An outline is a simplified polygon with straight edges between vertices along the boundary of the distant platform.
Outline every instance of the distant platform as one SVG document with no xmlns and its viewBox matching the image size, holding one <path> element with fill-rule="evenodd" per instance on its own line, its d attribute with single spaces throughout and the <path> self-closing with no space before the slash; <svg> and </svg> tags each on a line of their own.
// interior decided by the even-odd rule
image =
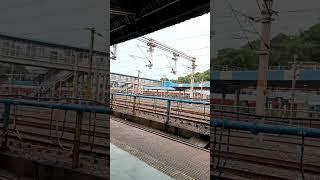
<svg viewBox="0 0 320 180">
<path fill-rule="evenodd" d="M 190 83 L 174 83 L 169 81 L 165 81 L 162 83 L 162 87 L 167 87 L 174 88 L 176 90 L 183 90 L 190 89 Z M 210 82 L 208 81 L 206 81 L 202 83 L 197 82 L 199 83 L 194 83 L 193 86 L 195 89 L 209 89 L 210 87 Z"/>
<path fill-rule="evenodd" d="M 161 180 L 173 180 L 172 178 L 150 166 L 136 157 L 123 150 L 116 146 L 112 144 L 110 144 L 110 164 L 111 168 L 110 171 L 111 179 L 118 180 L 140 180 L 144 179 Z"/>
<path fill-rule="evenodd" d="M 249 70 L 251 71 L 211 71 L 211 81 L 214 91 L 215 92 L 219 92 L 223 89 L 231 92 L 237 89 L 242 88 L 255 87 L 257 84 L 258 75 L 257 71 Z M 269 70 L 267 76 L 268 83 L 268 87 L 273 88 L 291 88 L 293 76 L 293 72 L 290 70 Z M 296 82 L 296 88 L 302 88 L 300 89 L 309 88 L 307 89 L 316 88 L 320 88 L 320 70 L 301 70 L 297 71 Z"/>
</svg>

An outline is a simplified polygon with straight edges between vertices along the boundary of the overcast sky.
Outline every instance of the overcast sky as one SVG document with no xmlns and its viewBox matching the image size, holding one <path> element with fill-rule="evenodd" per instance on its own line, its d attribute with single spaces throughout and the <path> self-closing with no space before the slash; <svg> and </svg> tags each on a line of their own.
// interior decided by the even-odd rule
<svg viewBox="0 0 320 180">
<path fill-rule="evenodd" d="M 43 41 L 68 45 L 79 47 L 88 48 L 90 40 L 90 34 L 88 30 L 84 30 L 84 28 L 93 27 L 104 36 L 107 37 L 106 24 L 106 14 L 107 0 L 1 0 L 0 13 L 0 33 L 6 34 Z M 97 50 L 104 50 L 106 40 L 100 37 L 96 37 L 95 48 Z"/>
</svg>

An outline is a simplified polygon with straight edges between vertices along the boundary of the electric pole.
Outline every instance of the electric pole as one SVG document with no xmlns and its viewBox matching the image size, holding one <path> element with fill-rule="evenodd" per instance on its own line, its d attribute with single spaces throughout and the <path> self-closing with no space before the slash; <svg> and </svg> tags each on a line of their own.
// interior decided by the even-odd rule
<svg viewBox="0 0 320 180">
<path fill-rule="evenodd" d="M 113 53 L 111 50 L 110 52 L 112 56 L 111 55 L 110 59 L 115 60 L 117 59 L 117 45 L 115 45 L 117 44 L 113 45 Z"/>
<path fill-rule="evenodd" d="M 14 64 L 11 64 L 10 67 L 10 74 L 11 72 L 10 77 L 10 87 L 9 94 L 12 94 L 13 88 L 13 82 L 14 74 L 13 76 L 14 70 Z"/>
<path fill-rule="evenodd" d="M 256 114 L 261 116 L 265 116 L 266 114 L 265 109 L 266 105 L 267 85 L 267 76 L 269 63 L 270 45 L 270 38 L 271 24 L 273 12 L 272 8 L 273 0 L 263 0 L 263 8 L 261 12 L 262 18 L 261 24 L 262 22 L 261 28 L 262 32 L 260 41 L 260 51 L 256 51 L 259 56 L 259 64 L 258 73 L 257 86 L 256 107 Z M 263 141 L 263 135 L 261 132 L 258 136 L 256 136 L 257 140 L 261 142 Z M 263 124 L 264 122 L 264 118 L 257 120 L 258 125 L 259 124 Z"/>
<path fill-rule="evenodd" d="M 140 89 L 140 81 L 139 83 L 140 75 L 141 71 L 139 70 L 137 70 L 138 74 L 137 78 L 138 76 L 137 85 L 137 93 L 139 93 Z"/>
<path fill-rule="evenodd" d="M 92 67 L 93 55 L 94 41 L 95 29 L 93 28 L 88 28 L 89 31 L 90 29 L 91 37 L 90 42 L 89 59 L 89 67 L 87 83 L 87 97 L 90 101 L 92 97 L 92 88 L 91 90 L 92 82 Z"/>
<path fill-rule="evenodd" d="M 79 84 L 78 75 L 78 58 L 75 56 L 73 56 L 74 61 L 74 65 L 73 80 L 73 86 L 72 97 L 75 98 L 78 96 L 78 82 Z"/>
<path fill-rule="evenodd" d="M 191 77 L 190 90 L 190 98 L 192 99 L 194 96 L 194 77 L 196 65 L 195 64 L 195 57 L 192 61 L 191 69 L 192 69 Z"/>
<path fill-rule="evenodd" d="M 265 114 L 266 95 L 267 91 L 267 75 L 269 63 L 270 45 L 270 38 L 271 24 L 273 11 L 272 8 L 273 0 L 262 0 L 264 1 L 263 6 L 263 10 L 261 11 L 262 19 L 262 27 L 261 25 L 262 30 L 260 46 L 260 51 L 256 52 L 259 56 L 259 65 L 258 72 L 257 89 L 256 110 L 256 114 L 264 116 Z M 264 119 L 263 121 L 260 123 L 263 123 Z"/>
<path fill-rule="evenodd" d="M 295 93 L 296 80 L 297 74 L 297 55 L 294 55 L 294 59 L 292 67 L 292 81 L 291 96 L 291 102 L 292 100 L 291 109 L 291 116 L 293 119 L 294 113 L 293 113 L 294 111 L 295 95 Z M 292 120 L 290 118 L 290 124 L 292 124 Z"/>
<path fill-rule="evenodd" d="M 201 84 L 201 99 L 204 99 L 203 88 L 204 84 L 203 79 L 202 77 Z"/>
<path fill-rule="evenodd" d="M 172 60 L 174 61 L 174 66 L 170 68 L 172 68 L 172 72 L 175 76 L 177 72 L 177 64 L 178 56 L 180 55 L 178 55 L 174 53 L 173 54 Z"/>
</svg>

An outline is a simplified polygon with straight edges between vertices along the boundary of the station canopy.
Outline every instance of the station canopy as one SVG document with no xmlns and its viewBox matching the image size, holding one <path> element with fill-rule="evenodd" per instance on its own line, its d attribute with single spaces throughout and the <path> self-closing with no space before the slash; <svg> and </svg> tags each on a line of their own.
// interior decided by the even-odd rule
<svg viewBox="0 0 320 180">
<path fill-rule="evenodd" d="M 116 44 L 145 35 L 150 33 L 164 28 L 204 14 L 210 12 L 210 0 L 136 0 L 132 1 L 122 0 L 111 0 L 110 13 L 111 11 L 110 31 L 111 45 Z"/>
</svg>

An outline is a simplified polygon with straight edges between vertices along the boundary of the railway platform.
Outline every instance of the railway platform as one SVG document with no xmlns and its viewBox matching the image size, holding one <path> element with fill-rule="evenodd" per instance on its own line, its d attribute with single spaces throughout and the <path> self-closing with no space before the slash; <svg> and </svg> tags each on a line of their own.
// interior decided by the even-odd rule
<svg viewBox="0 0 320 180">
<path fill-rule="evenodd" d="M 124 180 L 138 180 L 143 179 L 164 180 L 173 180 L 172 178 L 150 166 L 136 157 L 123 150 L 116 146 L 112 144 L 110 144 L 110 165 L 111 179 Z"/>
<path fill-rule="evenodd" d="M 116 152 L 113 149 L 113 145 L 127 152 L 136 158 L 140 159 L 140 161 L 132 161 L 134 166 L 138 164 L 142 161 L 148 165 L 174 179 L 204 179 L 202 180 L 209 179 L 209 171 L 210 173 L 209 164 L 209 151 L 199 148 L 192 147 L 190 146 L 166 137 L 144 130 L 138 128 L 122 122 L 125 120 L 123 120 L 112 116 L 110 123 L 110 137 L 112 145 L 111 146 L 111 171 L 117 163 L 121 163 L 121 166 L 131 166 L 129 161 L 125 161 L 125 162 L 120 159 L 115 164 L 114 157 Z M 150 172 L 147 168 L 146 171 Z M 110 177 L 113 177 L 112 173 Z"/>
</svg>

